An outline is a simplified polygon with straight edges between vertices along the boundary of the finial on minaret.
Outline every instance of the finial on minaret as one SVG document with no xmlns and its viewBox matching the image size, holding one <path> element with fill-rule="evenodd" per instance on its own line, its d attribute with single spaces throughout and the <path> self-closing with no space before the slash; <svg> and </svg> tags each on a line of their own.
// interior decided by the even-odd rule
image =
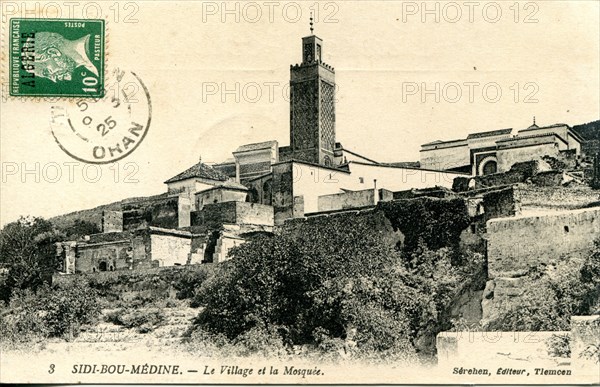
<svg viewBox="0 0 600 387">
<path fill-rule="evenodd" d="M 201 153 L 198 158 L 198 162 L 201 163 L 202 162 L 202 158 Z"/>
<path fill-rule="evenodd" d="M 312 32 L 314 31 L 313 24 L 313 13 L 311 10 L 310 19 L 310 27 L 311 35 L 315 34 Z"/>
<path fill-rule="evenodd" d="M 537 117 L 533 116 L 533 125 L 536 125 L 536 118 Z"/>
</svg>

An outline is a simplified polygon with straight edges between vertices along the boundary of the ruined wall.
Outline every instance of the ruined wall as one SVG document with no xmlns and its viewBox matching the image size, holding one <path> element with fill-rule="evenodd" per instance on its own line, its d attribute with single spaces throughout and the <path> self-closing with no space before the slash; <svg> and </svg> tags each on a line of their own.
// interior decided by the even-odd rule
<svg viewBox="0 0 600 387">
<path fill-rule="evenodd" d="M 114 270 L 115 271 L 155 267 L 150 258 L 151 248 L 149 230 L 138 230 L 133 232 L 128 231 L 108 233 L 95 234 L 88 236 L 84 241 L 72 242 L 73 246 L 68 252 L 74 256 L 74 267 L 69 270 L 70 273 L 89 273 Z"/>
<path fill-rule="evenodd" d="M 562 255 L 584 253 L 591 251 L 594 239 L 600 235 L 600 208 L 594 209 L 573 210 L 575 211 L 528 217 L 522 216 L 513 218 L 497 219 L 490 220 L 487 225 L 488 239 L 488 262 L 489 274 L 491 278 L 504 277 L 511 277 L 526 272 L 529 268 L 543 264 L 547 264 L 560 259 Z"/>
<path fill-rule="evenodd" d="M 274 207 L 255 203 L 241 202 L 225 202 L 205 205 L 201 211 L 196 211 L 192 213 L 192 223 L 194 226 L 203 225 L 210 227 L 217 227 L 224 224 L 248 224 L 273 226 L 274 222 Z"/>
<path fill-rule="evenodd" d="M 235 202 L 236 220 L 235 224 L 248 224 L 272 226 L 274 225 L 274 210 L 272 206 L 243 202 Z"/>
<path fill-rule="evenodd" d="M 274 214 L 276 224 L 281 224 L 285 219 L 294 218 L 293 178 L 293 163 L 281 163 L 273 166 L 272 193 L 272 204 L 274 208 Z"/>
<path fill-rule="evenodd" d="M 532 160 L 514 164 L 509 171 L 489 175 L 472 177 L 458 177 L 453 180 L 452 190 L 456 192 L 464 192 L 473 189 L 479 189 L 521 183 L 525 182 L 540 172 L 552 170 L 551 168 L 545 161 L 541 160 Z"/>
<path fill-rule="evenodd" d="M 365 189 L 367 190 L 355 191 L 351 191 L 335 194 L 319 196 L 318 199 L 318 211 L 328 211 L 352 208 L 357 208 L 364 207 L 376 204 L 375 190 L 371 189 Z"/>
<path fill-rule="evenodd" d="M 225 188 L 218 188 L 209 190 L 195 193 L 196 207 L 197 210 L 201 210 L 204 205 L 217 203 L 237 201 L 241 202 L 245 202 L 248 195 L 247 191 L 237 190 L 239 189 L 234 190 Z"/>
<path fill-rule="evenodd" d="M 114 271 L 118 270 L 129 269 L 130 263 L 129 253 L 131 250 L 130 240 L 120 240 L 122 241 L 106 242 L 86 245 L 82 244 L 77 247 L 78 253 L 75 262 L 75 273 L 86 273 L 104 271 Z"/>
<path fill-rule="evenodd" d="M 158 266 L 164 266 L 185 265 L 187 261 L 188 256 L 191 252 L 191 234 L 189 238 L 175 235 L 170 235 L 162 233 L 152 233 L 150 237 L 151 241 L 151 247 L 152 251 L 151 258 L 154 261 L 158 261 Z"/>
<path fill-rule="evenodd" d="M 206 277 L 214 273 L 214 266 L 209 264 L 193 265 L 149 268 L 125 271 L 101 272 L 87 274 L 67 275 L 55 274 L 52 278 L 52 284 L 88 283 L 92 288 L 97 290 L 101 296 L 108 300 L 121 301 L 127 302 L 139 297 L 144 298 L 150 297 L 155 300 L 167 299 L 176 297 L 180 289 L 178 284 L 182 284 L 182 280 L 194 273 L 205 273 Z"/>
<path fill-rule="evenodd" d="M 518 188 L 522 209 L 526 213 L 535 210 L 556 210 L 577 209 L 600 205 L 600 191 L 595 191 L 588 187 L 538 187 L 521 184 Z"/>
<path fill-rule="evenodd" d="M 151 226 L 166 228 L 177 228 L 179 225 L 179 197 L 175 196 L 157 200 L 150 201 L 130 206 L 123 206 L 123 222 L 124 230 L 132 230 L 144 228 Z"/>
<path fill-rule="evenodd" d="M 119 232 L 123 232 L 123 214 L 121 211 L 117 211 L 104 210 L 102 213 L 102 233 Z"/>
<path fill-rule="evenodd" d="M 500 149 L 497 150 L 498 169 L 499 172 L 505 172 L 511 169 L 512 166 L 517 163 L 524 162 L 539 158 L 543 156 L 558 156 L 560 150 L 555 144 L 554 142 L 529 146 Z"/>
</svg>

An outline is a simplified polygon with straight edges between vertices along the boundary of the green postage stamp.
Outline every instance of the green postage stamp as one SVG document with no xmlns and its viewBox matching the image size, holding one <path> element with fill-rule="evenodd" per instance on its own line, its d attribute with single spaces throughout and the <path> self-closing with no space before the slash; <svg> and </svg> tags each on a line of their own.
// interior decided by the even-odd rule
<svg viewBox="0 0 600 387">
<path fill-rule="evenodd" d="M 42 97 L 102 97 L 104 93 L 104 75 L 105 37 L 103 20 L 75 19 L 31 19 L 13 18 L 10 22 L 10 95 L 15 96 Z"/>
</svg>

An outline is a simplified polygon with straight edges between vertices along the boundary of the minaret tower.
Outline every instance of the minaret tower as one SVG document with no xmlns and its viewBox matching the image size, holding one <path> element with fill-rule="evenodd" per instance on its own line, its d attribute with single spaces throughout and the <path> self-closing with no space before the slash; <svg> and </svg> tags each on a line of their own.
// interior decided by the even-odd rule
<svg viewBox="0 0 600 387">
<path fill-rule="evenodd" d="M 311 13 L 310 24 L 311 35 L 302 38 L 302 63 L 291 66 L 290 91 L 290 148 L 294 159 L 327 166 L 333 166 L 335 139 L 335 106 L 334 102 L 335 86 L 335 75 L 334 68 L 322 62 L 322 53 L 323 41 L 313 34 L 313 19 Z"/>
</svg>

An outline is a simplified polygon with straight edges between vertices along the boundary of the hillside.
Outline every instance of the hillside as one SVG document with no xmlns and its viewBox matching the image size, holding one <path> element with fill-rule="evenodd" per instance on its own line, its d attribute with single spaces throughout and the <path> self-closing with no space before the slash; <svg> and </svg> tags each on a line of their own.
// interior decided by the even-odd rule
<svg viewBox="0 0 600 387">
<path fill-rule="evenodd" d="M 50 218 L 49 221 L 59 228 L 65 228 L 73 224 L 78 219 L 85 220 L 93 223 L 101 229 L 102 225 L 102 212 L 105 210 L 121 210 L 124 205 L 128 205 L 140 203 L 151 200 L 168 197 L 166 192 L 161 194 L 145 197 L 139 197 L 127 198 L 120 201 L 98 206 L 94 208 L 76 211 Z"/>
<path fill-rule="evenodd" d="M 589 156 L 591 156 L 600 153 L 600 119 L 592 122 L 587 123 L 573 126 L 574 131 L 580 134 L 586 141 L 582 146 L 583 151 Z"/>
</svg>

